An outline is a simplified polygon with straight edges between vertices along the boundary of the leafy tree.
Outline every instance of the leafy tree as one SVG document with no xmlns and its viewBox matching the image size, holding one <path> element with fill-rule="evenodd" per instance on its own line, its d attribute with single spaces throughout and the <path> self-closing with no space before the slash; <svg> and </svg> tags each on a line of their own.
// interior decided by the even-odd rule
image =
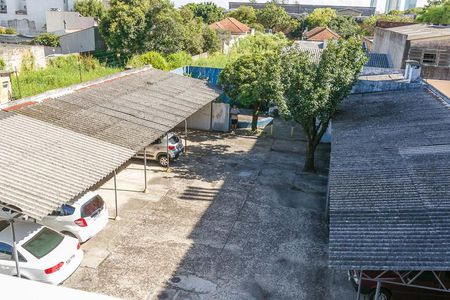
<svg viewBox="0 0 450 300">
<path fill-rule="evenodd" d="M 359 35 L 361 32 L 360 26 L 358 25 L 353 17 L 349 16 L 337 16 L 335 19 L 331 20 L 332 21 L 328 24 L 329 28 L 330 28 L 336 32 L 344 38 L 346 38 Z"/>
<path fill-rule="evenodd" d="M 166 59 L 166 60 L 170 67 L 170 69 L 174 69 L 185 66 L 191 63 L 192 59 L 191 55 L 186 52 L 182 51 L 168 55 Z"/>
<path fill-rule="evenodd" d="M 111 0 L 110 4 L 110 8 L 100 23 L 100 31 L 106 43 L 111 50 L 117 53 L 121 53 L 126 57 L 132 54 L 143 52 L 146 50 L 145 45 L 145 41 L 147 37 L 147 28 L 146 15 L 149 9 L 149 5 L 148 1 L 134 0 Z"/>
<path fill-rule="evenodd" d="M 373 35 L 375 31 L 376 23 L 378 20 L 396 22 L 405 22 L 409 23 L 414 21 L 415 20 L 410 17 L 406 16 L 388 15 L 374 15 L 370 17 L 366 19 L 365 19 L 361 25 L 362 33 L 365 35 L 371 36 Z"/>
<path fill-rule="evenodd" d="M 169 70 L 170 66 L 162 55 L 156 52 L 152 51 L 141 55 L 137 55 L 132 57 L 128 63 L 130 66 L 135 67 L 141 67 L 147 65 L 151 65 L 153 68 L 163 70 Z"/>
<path fill-rule="evenodd" d="M 183 25 L 183 20 L 179 12 L 172 7 L 164 9 L 158 13 L 151 19 L 151 29 L 147 37 L 147 41 L 146 45 L 148 49 L 167 55 L 185 49 L 184 39 L 185 37 L 185 28 Z M 150 21 L 147 21 L 147 26 L 149 26 Z"/>
<path fill-rule="evenodd" d="M 445 25 L 450 24 L 450 0 L 446 0 L 439 4 L 430 5 L 421 12 L 418 17 L 418 21 L 427 23 L 436 24 L 440 24 Z"/>
<path fill-rule="evenodd" d="M 279 64 L 273 62 L 277 59 L 276 55 L 249 54 L 241 56 L 231 63 L 226 66 L 219 76 L 219 80 L 223 87 L 226 94 L 243 105 L 253 108 L 252 126 L 252 130 L 256 132 L 257 126 L 257 122 L 260 110 L 263 106 L 272 100 L 277 101 L 282 95 L 282 91 L 279 77 L 280 75 Z"/>
<path fill-rule="evenodd" d="M 286 33 L 290 32 L 293 28 L 293 24 L 292 19 L 283 8 L 279 6 L 272 2 L 267 4 L 264 8 L 257 11 L 257 19 L 258 23 L 262 24 L 266 29 L 270 29 L 274 32 L 282 32 Z"/>
<path fill-rule="evenodd" d="M 290 44 L 290 41 L 286 38 L 284 34 L 280 33 L 276 34 L 264 34 L 258 33 L 241 40 L 233 47 L 231 51 L 231 55 L 237 56 L 242 55 L 260 54 L 264 55 L 272 53 L 279 53 L 285 47 Z"/>
<path fill-rule="evenodd" d="M 256 23 L 257 22 L 257 18 L 256 11 L 253 7 L 249 6 L 240 6 L 240 7 L 234 10 L 233 10 L 227 14 L 227 17 L 231 17 L 251 27 L 254 27 L 250 25 L 252 25 Z"/>
<path fill-rule="evenodd" d="M 101 0 L 79 0 L 75 2 L 74 6 L 74 10 L 78 12 L 83 16 L 88 17 L 96 17 L 100 19 L 104 17 L 106 10 Z"/>
<path fill-rule="evenodd" d="M 319 8 L 315 10 L 306 17 L 306 21 L 309 29 L 312 29 L 316 27 L 330 27 L 330 22 L 337 18 L 337 14 L 335 10 L 330 8 Z"/>
<path fill-rule="evenodd" d="M 184 43 L 185 45 L 184 50 L 188 52 L 193 55 L 199 54 L 204 51 L 204 46 L 205 42 L 203 32 L 203 28 L 205 25 L 200 18 L 196 17 L 186 23 L 185 22 L 184 35 Z"/>
<path fill-rule="evenodd" d="M 360 42 L 357 38 L 351 38 L 347 40 L 331 41 L 323 52 L 319 63 L 315 63 L 309 54 L 294 46 L 286 48 L 281 55 L 282 75 L 282 81 L 284 85 L 284 97 L 279 99 L 278 105 L 281 113 L 293 119 L 301 125 L 307 138 L 306 160 L 304 166 L 305 171 L 315 172 L 314 156 L 316 148 L 327 129 L 331 119 L 335 114 L 338 106 L 349 93 L 356 80 L 361 69 L 367 60 Z"/>
<path fill-rule="evenodd" d="M 212 29 L 207 26 L 203 26 L 203 32 L 202 32 L 204 44 L 203 47 L 203 52 L 213 53 L 217 52 L 221 50 L 221 41 L 215 30 Z"/>
<path fill-rule="evenodd" d="M 33 44 L 38 45 L 46 46 L 51 47 L 59 47 L 60 45 L 60 40 L 58 36 L 54 34 L 50 33 L 42 33 L 33 40 Z"/>
<path fill-rule="evenodd" d="M 180 9 L 185 10 L 187 9 L 192 11 L 195 17 L 199 17 L 207 24 L 211 24 L 218 21 L 222 20 L 224 17 L 224 9 L 216 5 L 215 3 L 211 2 L 204 2 L 199 4 L 195 3 L 190 3 L 186 5 L 185 5 Z"/>
</svg>

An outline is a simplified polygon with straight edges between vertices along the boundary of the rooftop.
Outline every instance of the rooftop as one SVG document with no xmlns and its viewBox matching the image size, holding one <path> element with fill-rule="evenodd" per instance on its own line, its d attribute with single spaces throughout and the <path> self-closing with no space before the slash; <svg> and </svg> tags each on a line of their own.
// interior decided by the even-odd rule
<svg viewBox="0 0 450 300">
<path fill-rule="evenodd" d="M 216 30 L 221 30 L 229 32 L 233 34 L 243 34 L 247 33 L 251 31 L 251 28 L 232 17 L 228 17 L 220 21 L 212 23 L 209 27 Z"/>
<path fill-rule="evenodd" d="M 326 27 L 316 27 L 304 33 L 304 35 L 308 41 L 324 41 L 332 39 L 339 39 L 340 37 L 341 36 L 332 30 Z"/>
<path fill-rule="evenodd" d="M 392 270 L 450 270 L 450 244 L 448 240 L 450 233 L 450 190 L 449 186 L 450 170 L 448 163 L 450 159 L 450 111 L 447 105 L 431 94 L 421 89 L 403 91 L 353 95 L 344 101 L 333 125 L 333 134 L 329 183 L 330 235 L 330 266 L 341 269 Z"/>
<path fill-rule="evenodd" d="M 413 25 L 395 27 L 383 29 L 384 30 L 402 34 L 407 35 L 407 40 L 414 40 L 432 38 L 437 38 L 435 37 L 441 38 L 446 36 L 450 36 L 450 26 L 442 26 L 422 24 L 415 24 Z"/>
</svg>

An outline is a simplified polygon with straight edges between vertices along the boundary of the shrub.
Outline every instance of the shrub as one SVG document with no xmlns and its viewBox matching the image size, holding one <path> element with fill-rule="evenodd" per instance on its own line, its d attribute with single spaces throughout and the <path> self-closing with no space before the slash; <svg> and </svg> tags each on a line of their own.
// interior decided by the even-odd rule
<svg viewBox="0 0 450 300">
<path fill-rule="evenodd" d="M 21 70 L 22 71 L 31 71 L 35 69 L 35 57 L 29 50 L 22 55 Z"/>
<path fill-rule="evenodd" d="M 60 40 L 58 36 L 54 34 L 50 33 L 43 33 L 35 38 L 33 41 L 33 42 L 35 45 L 39 45 L 51 47 L 59 47 L 60 45 Z"/>
<path fill-rule="evenodd" d="M 170 67 L 170 69 L 174 69 L 185 66 L 192 62 L 192 58 L 188 53 L 183 51 L 179 51 L 179 52 L 174 53 L 167 56 L 166 60 Z"/>
<path fill-rule="evenodd" d="M 100 62 L 95 58 L 91 56 L 81 56 L 80 61 L 83 67 L 86 71 L 94 70 L 100 67 Z"/>
<path fill-rule="evenodd" d="M 8 34 L 14 35 L 12 34 L 17 34 L 17 31 L 13 28 L 6 28 L 5 32 L 3 33 Z"/>
<path fill-rule="evenodd" d="M 76 66 L 78 62 L 78 55 L 71 54 L 73 55 L 58 56 L 60 57 L 53 58 L 49 60 L 49 66 L 55 68 L 59 68 L 59 69 L 67 67 L 76 67 Z"/>
<path fill-rule="evenodd" d="M 47 75 L 43 77 L 43 81 L 48 85 L 55 85 L 56 81 L 56 79 L 57 79 L 55 75 Z"/>
<path fill-rule="evenodd" d="M 157 52 L 151 51 L 153 52 L 148 52 L 144 54 L 133 56 L 128 63 L 130 66 L 135 67 L 141 67 L 146 65 L 150 65 L 154 68 L 162 70 L 169 70 L 170 68 L 169 64 L 167 62 L 162 55 Z"/>
<path fill-rule="evenodd" d="M 4 60 L 0 58 L 0 70 L 5 70 L 6 66 L 6 64 Z"/>
</svg>

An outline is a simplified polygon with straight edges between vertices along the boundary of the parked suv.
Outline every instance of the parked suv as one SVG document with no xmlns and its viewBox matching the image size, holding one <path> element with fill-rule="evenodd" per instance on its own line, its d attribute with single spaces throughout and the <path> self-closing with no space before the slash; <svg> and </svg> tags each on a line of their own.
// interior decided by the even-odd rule
<svg viewBox="0 0 450 300">
<path fill-rule="evenodd" d="M 403 285 L 382 283 L 379 296 L 377 300 L 427 300 L 450 299 L 450 292 L 443 292 L 420 288 L 416 288 Z M 408 272 L 404 271 L 399 271 L 400 274 L 408 274 L 404 277 L 408 280 L 414 279 L 412 283 L 413 285 L 424 286 L 434 288 L 442 288 L 432 272 L 426 271 L 422 273 L 415 279 L 414 278 L 418 273 L 418 271 L 412 271 Z M 377 283 L 374 281 L 363 280 L 361 284 L 361 290 L 362 294 L 368 294 L 370 300 L 375 300 L 376 287 Z M 447 289 L 450 285 L 450 271 L 441 271 L 436 273 L 441 281 Z M 402 282 L 398 275 L 391 271 L 389 271 L 381 276 L 384 280 L 388 280 L 399 283 L 403 283 Z M 356 290 L 358 289 L 359 277 L 359 271 L 349 271 L 349 279 Z M 369 271 L 364 273 L 373 278 L 380 274 L 382 272 L 376 271 Z"/>
<path fill-rule="evenodd" d="M 168 133 L 169 142 L 167 146 L 167 135 L 162 138 L 158 139 L 146 148 L 146 153 L 147 159 L 158 161 L 161 166 L 167 167 L 169 163 L 169 159 L 167 157 L 167 151 L 171 160 L 177 159 L 182 153 L 184 149 L 184 146 L 181 139 L 177 135 L 173 133 Z M 144 151 L 137 152 L 139 153 L 134 157 L 144 159 Z"/>
</svg>

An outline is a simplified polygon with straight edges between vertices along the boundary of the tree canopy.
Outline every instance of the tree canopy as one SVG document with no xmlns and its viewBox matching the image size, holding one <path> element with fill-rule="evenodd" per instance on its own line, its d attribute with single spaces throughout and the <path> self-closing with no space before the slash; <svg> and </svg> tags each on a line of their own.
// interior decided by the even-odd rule
<svg viewBox="0 0 450 300">
<path fill-rule="evenodd" d="M 440 24 L 445 25 L 450 24 L 450 0 L 445 0 L 447 1 L 439 2 L 430 5 L 422 11 L 420 12 L 418 17 L 418 21 L 427 23 L 436 24 Z"/>
<path fill-rule="evenodd" d="M 195 17 L 199 17 L 207 24 L 211 24 L 218 21 L 222 20 L 224 17 L 224 9 L 216 5 L 215 3 L 211 2 L 204 2 L 202 3 L 189 3 L 183 6 L 182 9 L 188 10 L 192 11 Z"/>
<path fill-rule="evenodd" d="M 240 7 L 234 10 L 233 10 L 227 14 L 228 17 L 232 17 L 241 22 L 251 27 L 252 27 L 253 24 L 257 23 L 257 18 L 256 11 L 253 7 L 249 6 L 240 6 Z"/>
<path fill-rule="evenodd" d="M 284 69 L 281 76 L 285 96 L 278 101 L 280 112 L 285 116 L 291 118 L 302 126 L 307 138 L 307 152 L 304 171 L 315 171 L 314 154 L 317 146 L 328 127 L 330 120 L 334 115 L 338 106 L 349 93 L 367 59 L 358 38 L 351 38 L 347 40 L 331 41 L 323 52 L 319 63 L 315 63 L 310 54 L 294 46 L 286 48 L 281 55 L 281 65 Z"/>
<path fill-rule="evenodd" d="M 257 13 L 257 21 L 267 29 L 271 29 L 274 32 L 281 32 L 288 33 L 297 27 L 298 27 L 298 20 L 291 18 L 283 8 L 279 6 L 272 2 L 266 4 L 266 6 L 262 9 L 257 10 L 256 15 Z"/>
<path fill-rule="evenodd" d="M 88 17 L 96 17 L 100 19 L 104 17 L 106 10 L 102 0 L 77 0 L 74 5 L 74 10 L 78 12 L 83 16 Z"/>
<path fill-rule="evenodd" d="M 308 29 L 312 29 L 316 27 L 330 27 L 331 20 L 332 21 L 336 19 L 337 19 L 337 15 L 336 10 L 329 8 L 317 8 L 311 13 L 307 15 L 306 20 L 308 28 Z"/>
<path fill-rule="evenodd" d="M 46 46 L 51 47 L 59 47 L 60 45 L 60 37 L 52 33 L 42 33 L 33 40 L 33 44 L 38 45 Z"/>
</svg>

